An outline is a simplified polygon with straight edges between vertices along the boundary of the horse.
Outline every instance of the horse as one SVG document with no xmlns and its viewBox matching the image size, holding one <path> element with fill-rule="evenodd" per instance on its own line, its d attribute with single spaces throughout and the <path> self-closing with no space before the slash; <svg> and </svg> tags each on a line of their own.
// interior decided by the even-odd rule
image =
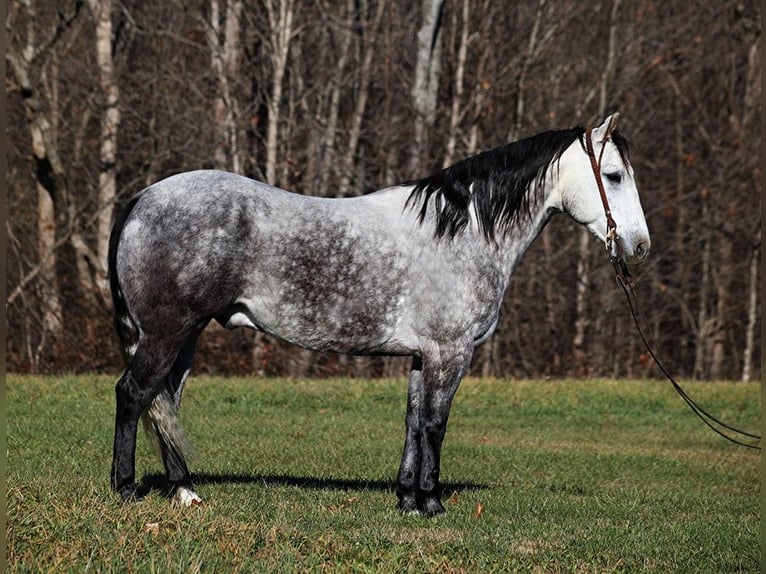
<svg viewBox="0 0 766 574">
<path fill-rule="evenodd" d="M 601 184 L 619 230 L 620 264 L 637 265 L 649 254 L 650 238 L 630 162 L 628 142 L 615 127 L 616 114 L 591 131 L 581 127 L 547 131 L 477 154 L 426 177 L 356 197 L 326 198 L 304 196 L 225 171 L 202 170 L 179 173 L 148 186 L 129 201 L 114 222 L 107 259 L 116 326 L 127 365 L 115 388 L 116 407 L 111 486 L 124 502 L 139 499 L 135 478 L 135 449 L 139 419 L 157 443 L 173 500 L 187 506 L 200 503 L 185 458 L 189 446 L 177 416 L 199 334 L 213 319 L 228 329 L 243 327 L 258 330 L 307 349 L 345 354 L 411 356 L 406 409 L 404 446 L 395 486 L 400 512 L 434 516 L 445 512 L 440 493 L 440 454 L 453 397 L 470 364 L 475 348 L 492 336 L 513 271 L 525 251 L 555 213 L 566 213 L 615 251 L 598 188 Z M 600 163 L 590 166 L 586 143 L 599 155 Z"/>
</svg>

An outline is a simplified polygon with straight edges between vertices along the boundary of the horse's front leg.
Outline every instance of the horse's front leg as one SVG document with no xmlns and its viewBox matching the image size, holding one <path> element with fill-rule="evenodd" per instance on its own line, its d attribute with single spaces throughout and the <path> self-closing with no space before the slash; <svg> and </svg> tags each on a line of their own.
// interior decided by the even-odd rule
<svg viewBox="0 0 766 574">
<path fill-rule="evenodd" d="M 420 406 L 422 402 L 423 382 L 422 375 L 422 362 L 418 356 L 414 360 L 409 379 L 406 418 L 406 432 L 404 448 L 397 481 L 397 495 L 401 512 L 406 514 L 419 512 L 417 501 L 417 489 L 419 480 L 421 456 L 420 441 Z"/>
<path fill-rule="evenodd" d="M 421 369 L 413 368 L 410 379 L 407 415 L 407 432 L 397 488 L 400 509 L 404 512 L 418 512 L 428 516 L 440 515 L 446 512 L 440 500 L 440 454 L 452 400 L 462 378 L 468 367 L 472 353 L 472 346 L 466 345 L 439 349 L 422 357 Z"/>
</svg>

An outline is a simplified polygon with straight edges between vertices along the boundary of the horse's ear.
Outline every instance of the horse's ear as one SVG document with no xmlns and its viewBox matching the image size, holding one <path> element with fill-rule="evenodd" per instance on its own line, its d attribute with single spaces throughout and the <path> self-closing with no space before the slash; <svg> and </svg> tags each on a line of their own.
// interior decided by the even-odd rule
<svg viewBox="0 0 766 574">
<path fill-rule="evenodd" d="M 616 127 L 620 114 L 619 112 L 616 112 L 609 116 L 608 116 L 600 126 L 594 130 L 599 142 L 603 142 L 607 141 Z"/>
</svg>

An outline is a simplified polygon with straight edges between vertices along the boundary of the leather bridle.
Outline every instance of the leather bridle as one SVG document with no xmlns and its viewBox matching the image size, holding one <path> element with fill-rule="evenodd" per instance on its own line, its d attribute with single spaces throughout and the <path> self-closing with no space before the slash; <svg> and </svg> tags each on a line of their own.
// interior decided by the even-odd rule
<svg viewBox="0 0 766 574">
<path fill-rule="evenodd" d="M 619 237 L 617 234 L 617 227 L 612 215 L 608 200 L 601 175 L 601 162 L 607 142 L 613 129 L 614 120 L 611 119 L 605 136 L 602 142 L 602 147 L 597 161 L 596 159 L 592 137 L 592 128 L 588 127 L 585 133 L 585 146 L 591 165 L 606 216 L 607 228 L 606 238 L 607 244 L 607 248 L 612 256 L 617 255 L 622 256 L 622 248 Z"/>
</svg>

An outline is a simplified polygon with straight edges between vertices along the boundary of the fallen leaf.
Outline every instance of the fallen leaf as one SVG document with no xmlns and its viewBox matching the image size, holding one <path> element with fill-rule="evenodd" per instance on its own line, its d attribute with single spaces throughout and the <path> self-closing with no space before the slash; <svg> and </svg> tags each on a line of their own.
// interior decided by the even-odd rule
<svg viewBox="0 0 766 574">
<path fill-rule="evenodd" d="M 484 507 L 481 503 L 477 503 L 475 510 L 475 518 L 480 519 L 481 519 L 484 511 Z"/>
<path fill-rule="evenodd" d="M 159 534 L 159 526 L 160 528 L 159 522 L 152 522 L 150 523 L 146 523 L 145 525 L 144 532 L 156 535 Z"/>
</svg>

